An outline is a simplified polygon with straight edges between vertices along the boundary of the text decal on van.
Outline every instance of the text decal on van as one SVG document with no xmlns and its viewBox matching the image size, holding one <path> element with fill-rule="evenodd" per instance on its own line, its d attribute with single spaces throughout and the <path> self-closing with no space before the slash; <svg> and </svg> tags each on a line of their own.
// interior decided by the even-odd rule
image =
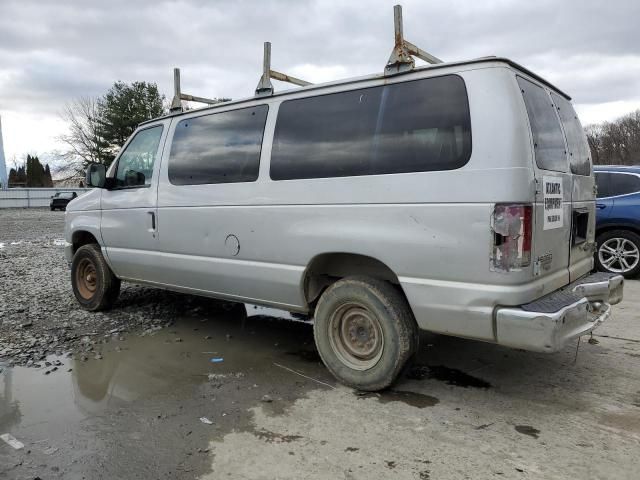
<svg viewBox="0 0 640 480">
<path fill-rule="evenodd" d="M 543 176 L 544 208 L 544 230 L 559 228 L 563 226 L 563 207 L 562 202 L 563 198 L 562 189 L 562 178 L 551 176 Z"/>
</svg>

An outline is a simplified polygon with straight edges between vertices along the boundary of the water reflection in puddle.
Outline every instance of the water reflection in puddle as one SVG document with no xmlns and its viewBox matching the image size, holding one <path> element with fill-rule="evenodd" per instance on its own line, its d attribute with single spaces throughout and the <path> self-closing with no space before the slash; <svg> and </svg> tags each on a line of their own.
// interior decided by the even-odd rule
<svg viewBox="0 0 640 480">
<path fill-rule="evenodd" d="M 172 327 L 143 336 L 130 334 L 122 341 L 113 338 L 103 345 L 98 338 L 87 362 L 77 358 L 49 357 L 49 362 L 62 361 L 55 372 L 45 375 L 50 368 L 0 367 L 0 433 L 8 432 L 20 425 L 24 427 L 43 425 L 70 425 L 109 409 L 117 409 L 136 400 L 162 395 L 177 395 L 209 380 L 209 373 L 221 378 L 239 373 L 252 373 L 263 379 L 275 380 L 283 375 L 281 370 L 273 367 L 273 358 L 287 358 L 289 362 L 308 363 L 285 353 L 299 350 L 305 342 L 313 349 L 311 328 L 286 312 L 250 305 L 245 311 L 235 308 L 223 313 L 216 313 L 216 318 L 210 320 L 204 316 L 180 320 Z M 218 363 L 211 363 L 212 358 L 223 359 Z M 98 351 L 103 359 L 93 359 Z M 312 364 L 304 368 L 315 368 Z"/>
</svg>

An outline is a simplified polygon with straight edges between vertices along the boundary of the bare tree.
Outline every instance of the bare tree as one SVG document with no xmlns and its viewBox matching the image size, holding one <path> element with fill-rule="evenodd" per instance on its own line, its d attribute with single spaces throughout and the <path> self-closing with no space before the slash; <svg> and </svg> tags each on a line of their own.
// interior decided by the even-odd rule
<svg viewBox="0 0 640 480">
<path fill-rule="evenodd" d="M 640 164 L 640 109 L 622 117 L 612 122 L 605 122 L 598 124 L 586 126 L 585 130 L 591 151 L 594 164 L 626 165 L 631 165 Z"/>
<path fill-rule="evenodd" d="M 100 110 L 98 99 L 87 97 L 81 97 L 72 102 L 65 107 L 62 117 L 69 125 L 68 133 L 58 138 L 69 148 L 60 155 L 64 160 L 66 176 L 83 172 L 88 164 L 94 162 L 108 165 L 113 158 L 112 152 L 101 133 Z"/>
</svg>

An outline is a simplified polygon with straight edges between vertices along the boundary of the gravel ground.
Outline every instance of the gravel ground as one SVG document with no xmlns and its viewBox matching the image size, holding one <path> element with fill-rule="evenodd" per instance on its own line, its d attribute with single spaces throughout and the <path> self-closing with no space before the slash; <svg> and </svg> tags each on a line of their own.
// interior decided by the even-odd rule
<svg viewBox="0 0 640 480">
<path fill-rule="evenodd" d="M 52 212 L 47 209 L 0 209 L 0 350 L 0 358 L 10 365 L 41 366 L 49 354 L 61 355 L 76 351 L 83 359 L 100 354 L 100 346 L 113 337 L 121 337 L 129 331 L 150 331 L 171 325 L 176 315 L 203 308 L 220 307 L 218 303 L 205 299 L 137 286 L 124 284 L 116 307 L 109 312 L 89 313 L 79 307 L 72 293 L 70 274 L 64 255 L 64 212 Z"/>
</svg>

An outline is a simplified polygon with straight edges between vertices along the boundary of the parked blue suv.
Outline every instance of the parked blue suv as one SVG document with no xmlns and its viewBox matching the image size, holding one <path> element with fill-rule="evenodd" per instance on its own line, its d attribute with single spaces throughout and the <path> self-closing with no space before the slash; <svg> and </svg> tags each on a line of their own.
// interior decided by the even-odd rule
<svg viewBox="0 0 640 480">
<path fill-rule="evenodd" d="M 596 233 L 597 251 L 595 257 L 596 266 L 599 270 L 621 274 L 628 278 L 636 277 L 640 272 L 640 166 L 594 166 L 594 171 L 597 187 L 596 214 Z"/>
</svg>

